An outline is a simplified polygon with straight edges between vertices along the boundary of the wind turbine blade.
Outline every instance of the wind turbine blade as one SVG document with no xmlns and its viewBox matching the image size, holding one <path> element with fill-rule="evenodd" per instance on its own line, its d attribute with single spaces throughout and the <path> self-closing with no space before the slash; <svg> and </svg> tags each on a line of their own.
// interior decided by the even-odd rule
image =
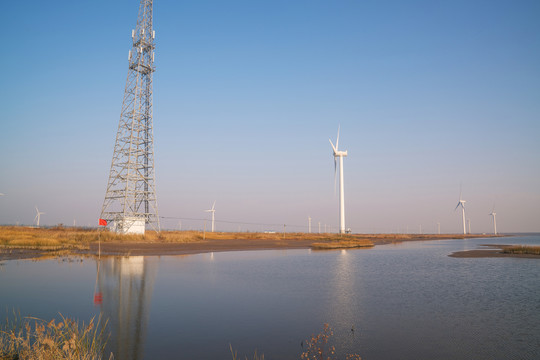
<svg viewBox="0 0 540 360">
<path fill-rule="evenodd" d="M 457 206 L 455 207 L 454 211 L 457 210 L 458 207 L 460 206 L 461 202 L 458 202 Z"/>
<path fill-rule="evenodd" d="M 340 127 L 340 123 L 338 126 L 338 130 L 336 144 L 336 149 L 339 149 L 339 145 L 338 147 L 339 141 Z"/>
<path fill-rule="evenodd" d="M 334 145 L 331 140 L 330 138 L 329 141 L 332 147 L 334 154 L 334 156 L 337 151 L 336 147 Z"/>
<path fill-rule="evenodd" d="M 214 201 L 213 205 L 211 210 L 213 211 L 215 209 L 215 205 L 216 201 Z"/>
</svg>

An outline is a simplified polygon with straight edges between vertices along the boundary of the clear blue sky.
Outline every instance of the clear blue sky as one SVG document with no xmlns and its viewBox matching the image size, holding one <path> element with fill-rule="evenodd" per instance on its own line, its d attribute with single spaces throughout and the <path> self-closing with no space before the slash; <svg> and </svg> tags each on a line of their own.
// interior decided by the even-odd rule
<svg viewBox="0 0 540 360">
<path fill-rule="evenodd" d="M 334 193 L 333 161 L 328 137 L 334 138 L 341 123 L 340 147 L 350 152 L 344 166 L 347 224 L 355 232 L 419 231 L 434 232 L 439 221 L 443 232 L 460 232 L 461 218 L 455 209 L 461 182 L 473 233 L 492 231 L 490 213 L 494 204 L 499 232 L 540 231 L 540 1 L 379 1 L 341 0 L 251 1 L 154 1 L 154 24 L 156 32 L 156 72 L 154 76 L 154 137 L 159 210 L 161 216 L 204 219 L 210 214 L 202 212 L 216 200 L 216 220 L 305 225 L 311 215 L 315 231 L 316 223 L 338 226 L 338 198 Z M 32 1 L 6 1 L 0 15 L 3 44 L 0 87 L 0 194 L 0 224 L 32 224 L 36 204 L 44 213 L 41 224 L 96 225 L 103 201 L 127 73 L 127 58 L 139 5 L 138 1 Z M 217 223 L 217 230 L 264 230 L 270 227 Z M 202 222 L 182 220 L 182 228 L 202 228 Z M 177 227 L 178 220 L 164 220 L 164 227 Z"/>
</svg>

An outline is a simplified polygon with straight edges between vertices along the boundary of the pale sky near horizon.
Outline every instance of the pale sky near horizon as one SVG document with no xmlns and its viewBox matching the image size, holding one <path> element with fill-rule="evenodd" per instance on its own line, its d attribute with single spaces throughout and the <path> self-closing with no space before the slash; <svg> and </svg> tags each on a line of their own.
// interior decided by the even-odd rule
<svg viewBox="0 0 540 360">
<path fill-rule="evenodd" d="M 372 1 L 348 0 L 246 1 L 156 1 L 153 7 L 156 34 L 156 72 L 154 76 L 154 139 L 159 215 L 182 219 L 182 229 L 202 229 L 203 220 L 210 215 L 204 212 L 216 200 L 216 221 L 217 230 L 282 230 L 281 226 L 236 224 L 243 223 L 287 224 L 287 231 L 306 231 L 309 215 L 315 232 L 319 223 L 338 229 L 338 198 L 334 191 L 334 165 L 328 137 L 334 139 L 341 124 L 340 148 L 350 153 L 344 161 L 347 226 L 354 232 L 416 232 L 435 232 L 440 221 L 442 232 L 461 232 L 461 214 L 454 209 L 459 199 L 460 183 L 472 232 L 492 232 L 491 212 L 494 205 L 499 232 L 540 232 L 540 1 Z M 0 194 L 0 224 L 33 224 L 36 204 L 43 213 L 40 224 L 97 225 L 106 187 L 127 72 L 132 29 L 136 24 L 139 2 L 134 0 L 81 2 L 73 1 L 45 1 L 5 2 L 0 17 L 4 44 L 0 64 L 4 70 L 0 86 Z M 162 219 L 163 228 L 178 228 L 179 219 Z"/>
</svg>

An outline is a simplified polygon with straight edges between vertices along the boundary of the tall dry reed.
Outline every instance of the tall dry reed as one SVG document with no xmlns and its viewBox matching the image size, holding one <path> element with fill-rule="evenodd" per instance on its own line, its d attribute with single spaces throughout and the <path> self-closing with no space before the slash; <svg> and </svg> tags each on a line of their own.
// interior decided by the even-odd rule
<svg viewBox="0 0 540 360">
<path fill-rule="evenodd" d="M 12 320 L 7 318 L 5 323 L 0 326 L 0 360 L 32 360 L 36 359 L 45 360 L 91 360 L 114 359 L 113 355 L 104 356 L 105 345 L 108 338 L 106 334 L 107 321 L 103 322 L 100 315 L 96 322 L 93 317 L 88 324 L 83 323 L 61 316 L 61 320 L 57 323 L 54 319 L 50 321 L 29 317 L 21 319 L 15 312 Z"/>
</svg>

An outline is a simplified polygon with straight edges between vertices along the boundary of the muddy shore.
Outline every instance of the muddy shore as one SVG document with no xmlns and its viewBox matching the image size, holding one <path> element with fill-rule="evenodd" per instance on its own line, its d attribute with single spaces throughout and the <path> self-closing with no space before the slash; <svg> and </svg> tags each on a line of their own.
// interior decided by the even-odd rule
<svg viewBox="0 0 540 360">
<path fill-rule="evenodd" d="M 313 248 L 314 243 L 318 240 L 305 239 L 279 238 L 281 239 L 208 239 L 194 242 L 180 243 L 146 242 L 109 242 L 91 243 L 87 249 L 66 249 L 55 251 L 36 249 L 29 249 L 10 247 L 0 248 L 0 260 L 37 259 L 44 257 L 73 255 L 90 256 L 97 255 L 99 248 L 102 256 L 155 256 L 178 255 L 187 255 L 214 252 L 239 251 L 270 250 L 305 249 Z M 455 235 L 445 236 L 441 235 L 412 237 L 408 238 L 383 238 L 379 235 L 371 237 L 369 235 L 364 238 L 372 240 L 374 246 L 409 241 L 423 241 L 456 239 Z M 452 254 L 453 257 L 474 257 L 472 253 L 463 255 L 457 254 Z M 467 238 L 485 238 L 490 236 L 482 235 L 472 235 Z"/>
</svg>

